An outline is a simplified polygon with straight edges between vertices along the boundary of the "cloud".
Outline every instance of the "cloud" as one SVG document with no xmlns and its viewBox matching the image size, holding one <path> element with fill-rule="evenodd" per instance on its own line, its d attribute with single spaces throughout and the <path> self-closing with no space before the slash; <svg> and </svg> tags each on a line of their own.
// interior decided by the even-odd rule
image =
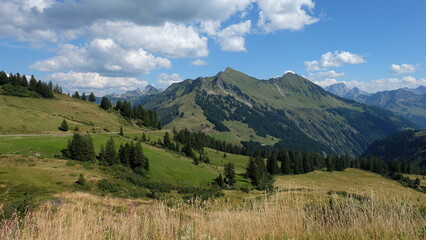
<svg viewBox="0 0 426 240">
<path fill-rule="evenodd" d="M 348 52 L 344 51 L 335 51 L 334 53 L 328 52 L 322 55 L 320 60 L 319 63 L 322 67 L 339 67 L 345 64 L 356 64 L 365 63 L 366 61 L 362 56 Z"/>
<path fill-rule="evenodd" d="M 245 44 L 245 40 L 244 35 L 250 33 L 251 25 L 251 20 L 246 20 L 246 21 L 236 24 L 231 25 L 224 29 L 216 33 L 215 35 L 218 36 L 220 45 L 222 50 L 226 51 L 237 52 L 242 51 L 246 51 Z"/>
<path fill-rule="evenodd" d="M 201 66 L 208 65 L 208 62 L 205 61 L 200 59 L 197 59 L 193 61 L 192 60 L 191 65 L 196 66 Z"/>
<path fill-rule="evenodd" d="M 158 75 L 158 81 L 157 79 L 158 84 L 164 86 L 168 86 L 174 83 L 177 83 L 183 81 L 179 75 L 175 73 L 170 75 L 169 75 L 165 73 L 162 73 Z"/>
<path fill-rule="evenodd" d="M 324 78 L 333 78 L 345 76 L 345 74 L 343 73 L 338 73 L 332 70 L 333 71 L 322 72 L 312 73 L 308 74 L 313 77 Z"/>
<path fill-rule="evenodd" d="M 398 74 L 405 74 L 414 73 L 416 70 L 417 66 L 412 64 L 401 64 L 403 65 L 392 64 L 391 67 L 391 71 L 392 73 L 397 75 Z"/>
<path fill-rule="evenodd" d="M 101 38 L 109 38 L 114 39 L 115 42 L 125 48 L 132 49 L 142 48 L 156 54 L 172 58 L 197 57 L 204 57 L 208 55 L 207 37 L 201 37 L 194 27 L 181 24 L 176 24 L 168 22 L 158 26 L 141 26 L 131 22 L 105 21 L 107 22 L 100 22 L 93 25 L 88 29 L 89 34 Z"/>
<path fill-rule="evenodd" d="M 62 86 L 65 90 L 74 91 L 76 90 L 89 92 L 92 91 L 99 93 L 103 93 L 109 89 L 117 89 L 125 90 L 137 88 L 137 87 L 142 88 L 146 86 L 147 82 L 139 80 L 135 78 L 131 77 L 111 77 L 103 76 L 98 73 L 92 72 L 86 72 L 84 73 L 71 71 L 66 73 L 60 72 L 54 73 L 43 77 L 43 79 L 57 83 Z"/>
<path fill-rule="evenodd" d="M 318 61 L 305 61 L 304 63 L 306 67 L 306 71 L 317 71 L 322 70 L 319 66 L 319 65 Z"/>
<path fill-rule="evenodd" d="M 258 0 L 257 3 L 260 9 L 259 16 L 258 26 L 262 28 L 266 32 L 271 32 L 277 30 L 289 29 L 290 30 L 298 30 L 302 29 L 305 25 L 309 25 L 314 23 L 320 20 L 310 15 L 305 9 L 311 12 L 315 5 L 312 0 Z"/>
<path fill-rule="evenodd" d="M 150 71 L 157 68 L 171 68 L 171 62 L 166 58 L 156 57 L 143 49 L 127 50 L 116 44 L 114 40 L 110 39 L 93 39 L 90 43 L 80 47 L 69 44 L 65 44 L 60 47 L 57 56 L 44 60 L 35 62 L 31 67 L 38 70 L 49 72 L 61 71 L 65 69 L 69 71 L 84 72 L 99 72 L 106 75 L 130 75 L 146 74 Z"/>
<path fill-rule="evenodd" d="M 426 86 L 426 78 L 421 79 L 417 79 L 411 76 L 406 76 L 401 78 L 391 78 L 377 79 L 370 81 L 366 82 L 360 81 L 338 81 L 335 79 L 327 79 L 319 81 L 312 81 L 318 85 L 324 87 L 337 83 L 343 83 L 350 88 L 356 87 L 362 90 L 369 92 L 387 91 L 391 90 L 395 90 L 401 88 L 416 88 L 419 86 Z"/>
</svg>

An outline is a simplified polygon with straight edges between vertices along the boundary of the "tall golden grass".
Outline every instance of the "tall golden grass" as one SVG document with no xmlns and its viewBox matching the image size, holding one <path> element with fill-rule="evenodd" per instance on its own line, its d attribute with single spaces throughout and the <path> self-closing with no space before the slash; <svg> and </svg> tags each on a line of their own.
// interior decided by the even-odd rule
<svg viewBox="0 0 426 240">
<path fill-rule="evenodd" d="M 248 199 L 238 204 L 225 198 L 203 202 L 196 199 L 188 202 L 153 201 L 149 202 L 122 199 L 104 198 L 84 193 L 64 193 L 58 196 L 59 200 L 46 202 L 23 218 L 13 218 L 2 223 L 0 230 L 0 239 L 165 239 L 426 239 L 426 216 L 407 201 L 393 199 L 371 193 L 361 199 L 348 196 L 344 197 L 335 194 L 319 196 L 303 191 L 288 191 Z"/>
</svg>

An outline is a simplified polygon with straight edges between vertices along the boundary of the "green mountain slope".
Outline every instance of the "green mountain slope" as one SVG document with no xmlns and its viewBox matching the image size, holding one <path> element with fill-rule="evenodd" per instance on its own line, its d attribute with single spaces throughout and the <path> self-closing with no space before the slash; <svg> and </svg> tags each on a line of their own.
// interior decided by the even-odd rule
<svg viewBox="0 0 426 240">
<path fill-rule="evenodd" d="M 367 157 L 373 155 L 379 157 L 385 161 L 400 160 L 410 163 L 418 164 L 420 166 L 426 167 L 426 131 L 403 131 L 396 134 L 386 138 L 378 140 L 374 142 L 368 147 L 363 155 Z"/>
<path fill-rule="evenodd" d="M 281 77 L 264 80 L 259 80 L 227 67 L 225 71 L 211 77 L 188 80 L 173 85 L 163 92 L 149 97 L 144 102 L 144 107 L 156 109 L 166 127 L 189 128 L 194 131 L 202 130 L 216 136 L 235 142 L 252 140 L 267 144 L 275 144 L 280 147 L 293 148 L 308 151 L 339 153 L 361 154 L 370 143 L 379 138 L 390 135 L 405 127 L 415 127 L 415 125 L 387 111 L 359 104 L 336 97 L 308 80 L 296 74 L 288 73 Z"/>
<path fill-rule="evenodd" d="M 129 121 L 125 119 L 117 112 L 113 110 L 105 111 L 95 104 L 78 99 L 72 98 L 66 95 L 57 94 L 54 99 L 46 99 L 24 98 L 0 95 L 0 134 L 28 134 L 51 133 L 59 133 L 58 127 L 59 127 L 64 118 L 68 122 L 70 131 L 77 127 L 81 130 L 102 132 L 109 131 L 118 132 L 121 125 L 125 126 L 125 131 L 137 130 L 141 128 L 133 126 Z"/>
</svg>

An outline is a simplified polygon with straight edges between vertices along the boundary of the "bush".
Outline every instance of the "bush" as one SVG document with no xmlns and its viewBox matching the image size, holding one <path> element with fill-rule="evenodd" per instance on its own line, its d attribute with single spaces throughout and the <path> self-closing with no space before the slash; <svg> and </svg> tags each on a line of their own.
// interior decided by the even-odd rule
<svg viewBox="0 0 426 240">
<path fill-rule="evenodd" d="M 103 180 L 99 180 L 96 184 L 97 187 L 102 191 L 110 193 L 115 193 L 119 192 L 120 188 L 120 184 L 119 183 L 115 183 L 110 181 L 106 179 L 101 179 Z"/>
</svg>

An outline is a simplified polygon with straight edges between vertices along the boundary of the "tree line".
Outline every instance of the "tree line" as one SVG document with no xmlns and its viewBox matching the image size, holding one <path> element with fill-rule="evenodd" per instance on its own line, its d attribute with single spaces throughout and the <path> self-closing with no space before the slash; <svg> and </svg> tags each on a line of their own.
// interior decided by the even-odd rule
<svg viewBox="0 0 426 240">
<path fill-rule="evenodd" d="M 112 166 L 120 164 L 130 168 L 136 173 L 146 176 L 146 172 L 149 171 L 149 165 L 148 158 L 144 155 L 141 142 L 137 140 L 136 145 L 133 141 L 125 144 L 120 144 L 119 150 L 116 151 L 114 140 L 111 136 L 105 146 L 102 143 L 100 151 L 96 156 L 92 139 L 89 134 L 81 135 L 78 133 L 74 133 L 73 137 L 69 140 L 66 148 L 61 151 L 62 155 L 67 158 L 79 161 L 88 162 L 93 162 L 103 166 Z"/>
<path fill-rule="evenodd" d="M 29 81 L 25 75 L 21 75 L 18 73 L 14 74 L 10 73 L 8 76 L 4 71 L 0 71 L 0 86 L 2 86 L 2 94 L 6 95 L 22 97 L 45 98 L 54 98 L 54 90 L 58 92 L 63 91 L 57 84 L 54 89 L 52 82 L 46 83 L 36 79 L 32 74 Z"/>
<path fill-rule="evenodd" d="M 113 109 L 119 111 L 122 116 L 126 118 L 135 120 L 137 125 L 141 127 L 143 126 L 150 127 L 160 129 L 162 128 L 161 124 L 157 116 L 157 113 L 153 110 L 145 109 L 140 105 L 132 107 L 131 103 L 126 100 L 124 102 L 119 99 Z M 111 109 L 113 106 L 109 99 L 105 95 L 101 101 L 100 106 L 102 109 L 107 110 Z"/>
<path fill-rule="evenodd" d="M 95 102 L 96 100 L 96 98 L 93 92 L 91 92 L 88 98 L 84 92 L 83 92 L 81 96 L 80 95 L 78 91 L 75 91 L 73 95 L 71 96 L 74 98 L 80 99 L 84 101 Z"/>
</svg>

